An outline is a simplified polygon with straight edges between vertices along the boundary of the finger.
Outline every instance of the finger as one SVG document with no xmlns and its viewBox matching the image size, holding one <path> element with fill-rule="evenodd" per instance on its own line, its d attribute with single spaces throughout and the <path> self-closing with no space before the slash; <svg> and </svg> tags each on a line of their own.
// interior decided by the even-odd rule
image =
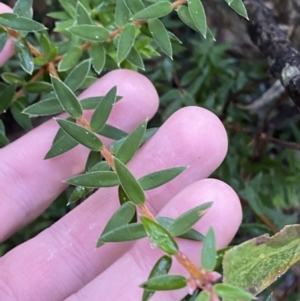
<svg viewBox="0 0 300 301">
<path fill-rule="evenodd" d="M 34 219 L 46 209 L 56 196 L 67 187 L 61 182 L 71 176 L 79 173 L 83 170 L 85 161 L 89 150 L 81 145 L 60 156 L 49 160 L 42 159 L 50 148 L 53 139 L 58 129 L 58 125 L 54 120 L 50 120 L 6 147 L 0 150 L 0 189 L 2 196 L 0 203 L 0 218 L 3 222 L 0 232 L 0 241 L 5 238 Z M 117 85 L 119 95 L 124 97 L 115 104 L 110 117 L 108 123 L 129 132 L 145 119 L 154 115 L 158 105 L 158 96 L 153 86 L 147 78 L 135 72 L 127 70 L 117 70 L 111 72 L 100 79 L 83 93 L 80 98 L 103 95 L 113 86 Z M 107 143 L 108 139 L 102 139 Z"/>
<path fill-rule="evenodd" d="M 180 193 L 165 206 L 159 215 L 175 218 L 183 212 L 208 201 L 212 201 L 213 205 L 202 219 L 196 224 L 194 228 L 202 233 L 206 233 L 209 227 L 213 226 L 216 236 L 217 244 L 218 248 L 223 248 L 231 241 L 239 227 L 242 216 L 240 203 L 238 198 L 234 191 L 226 184 L 220 181 L 212 179 L 205 179 L 192 184 Z M 155 250 L 151 249 L 149 239 L 145 238 L 135 244 L 133 248 L 105 271 L 82 289 L 64 301 L 88 301 L 98 300 L 100 295 L 106 295 L 105 301 L 125 299 L 127 300 L 141 300 L 143 290 L 137 286 L 146 281 L 152 268 L 155 263 L 163 254 L 160 250 Z M 181 252 L 188 256 L 196 266 L 200 266 L 200 242 L 181 240 L 179 244 Z M 179 300 L 189 293 L 187 288 L 175 291 L 155 293 L 154 297 L 150 300 L 164 301 Z M 170 274 L 182 274 L 188 277 L 188 273 L 174 260 Z M 124 277 L 124 271 L 126 271 L 126 277 Z"/>
<path fill-rule="evenodd" d="M 79 289 L 106 268 L 130 247 L 124 243 L 121 248 L 109 244 L 97 250 L 95 248 L 97 240 L 106 223 L 118 206 L 116 188 L 111 189 L 101 189 L 50 228 L 32 240 L 16 248 L 0 260 L 1 269 L 0 278 L 5 279 L 8 286 L 12 287 L 14 283 L 27 283 L 19 286 L 13 290 L 17 296 L 28 296 L 23 301 L 32 300 L 33 296 L 41 298 L 45 301 L 61 300 Z M 227 137 L 223 126 L 218 118 L 210 112 L 204 109 L 196 107 L 188 107 L 175 113 L 141 149 L 129 164 L 130 168 L 136 177 L 161 169 L 177 166 L 190 166 L 187 170 L 178 177 L 161 188 L 150 190 L 147 194 L 147 203 L 153 212 L 158 212 L 172 197 L 189 184 L 201 178 L 206 178 L 223 161 L 227 148 Z M 5 277 L 4 271 L 9 271 L 15 276 Z M 41 279 L 40 275 L 47 275 L 47 278 Z M 63 293 L 61 287 L 65 289 Z"/>
<path fill-rule="evenodd" d="M 4 65 L 4 64 L 14 53 L 14 44 L 12 39 L 10 38 L 9 38 L 4 47 L 0 53 L 0 67 Z M 11 13 L 12 11 L 12 9 L 8 6 L 2 3 L 0 3 L 0 13 Z"/>
</svg>

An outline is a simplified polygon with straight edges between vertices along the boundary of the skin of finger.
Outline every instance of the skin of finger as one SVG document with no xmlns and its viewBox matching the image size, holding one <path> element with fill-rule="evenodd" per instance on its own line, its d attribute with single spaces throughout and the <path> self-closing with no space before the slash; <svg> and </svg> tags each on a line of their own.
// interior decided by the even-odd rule
<svg viewBox="0 0 300 301">
<path fill-rule="evenodd" d="M 13 283 L 19 283 L 18 288 L 14 289 L 14 294 L 19 297 L 26 295 L 28 299 L 43 297 L 44 301 L 62 300 L 79 289 L 105 269 L 128 249 L 128 245 L 117 247 L 113 244 L 108 244 L 97 250 L 95 248 L 96 242 L 107 221 L 116 209 L 118 205 L 116 189 L 101 189 L 50 228 L 31 240 L 11 251 L 0 260 L 1 269 L 0 278 L 5 279 L 8 287 L 13 287 Z M 149 208 L 154 204 L 153 208 L 159 210 L 175 195 L 188 185 L 201 178 L 207 177 L 223 160 L 227 149 L 227 136 L 221 123 L 215 115 L 204 109 L 197 107 L 189 107 L 176 112 L 142 148 L 129 165 L 133 173 L 138 177 L 150 172 L 179 165 L 191 165 L 188 169 L 177 178 L 165 185 L 158 195 L 156 189 L 148 192 Z M 154 213 L 159 212 L 152 209 Z M 7 273 L 12 276 L 8 278 Z"/>
<path fill-rule="evenodd" d="M 4 64 L 14 53 L 14 47 L 13 40 L 9 38 L 4 47 L 0 53 L 0 67 L 4 65 Z M 11 13 L 12 11 L 12 9 L 8 6 L 2 3 L 0 3 L 0 13 Z"/>
<path fill-rule="evenodd" d="M 173 198 L 162 210 L 158 215 L 175 218 L 184 212 L 209 200 L 214 203 L 207 213 L 193 228 L 205 234 L 211 225 L 215 231 L 218 248 L 223 248 L 232 240 L 241 222 L 242 214 L 240 203 L 237 195 L 228 185 L 218 180 L 212 179 L 205 179 L 196 182 L 186 188 Z M 134 244 L 132 249 L 91 282 L 78 292 L 65 301 L 88 301 L 98 300 L 99 296 L 106 296 L 105 301 L 116 300 L 141 300 L 143 290 L 137 286 L 146 281 L 151 270 L 157 260 L 163 255 L 162 251 L 150 248 L 150 243 L 148 237 Z M 179 248 L 196 266 L 200 266 L 200 249 L 201 243 L 181 239 L 179 243 Z M 170 292 L 157 292 L 151 300 L 156 301 L 164 301 L 179 300 L 188 294 L 188 288 L 183 289 Z M 180 274 L 188 277 L 188 273 L 173 259 L 173 263 L 169 274 Z M 126 277 L 124 277 L 124 271 L 126 271 Z"/>
<path fill-rule="evenodd" d="M 14 232 L 34 219 L 46 209 L 50 204 L 66 187 L 62 181 L 82 171 L 88 154 L 88 149 L 82 146 L 77 147 L 68 152 L 50 160 L 42 160 L 50 148 L 58 127 L 56 121 L 50 120 L 4 148 L 0 150 L 0 189 L 2 196 L 0 203 L 0 218 L 3 222 L 0 232 L 0 241 L 2 241 Z M 129 70 L 116 70 L 105 75 L 83 93 L 80 98 L 103 95 L 114 85 L 118 86 L 117 93 L 124 97 L 114 105 L 108 123 L 129 132 L 144 120 L 154 115 L 158 106 L 158 95 L 151 82 L 144 76 Z M 111 140 L 103 138 L 104 143 L 109 144 Z M 91 115 L 91 111 L 87 111 L 87 115 Z"/>
</svg>

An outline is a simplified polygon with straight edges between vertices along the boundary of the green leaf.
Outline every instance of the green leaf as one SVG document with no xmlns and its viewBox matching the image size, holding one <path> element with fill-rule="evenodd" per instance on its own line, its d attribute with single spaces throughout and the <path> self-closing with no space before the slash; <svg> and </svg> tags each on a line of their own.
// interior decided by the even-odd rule
<svg viewBox="0 0 300 301">
<path fill-rule="evenodd" d="M 43 52 L 48 59 L 50 59 L 54 46 L 47 33 L 42 33 L 40 37 L 40 42 L 42 49 Z"/>
<path fill-rule="evenodd" d="M 20 64 L 23 70 L 28 73 L 31 74 L 33 73 L 34 67 L 33 58 L 31 52 L 27 43 L 25 39 L 21 37 L 19 37 L 15 42 L 14 44 L 15 52 L 20 62 Z M 1 14 L 0 16 L 0 21 L 1 19 Z"/>
<path fill-rule="evenodd" d="M 32 126 L 31 121 L 28 116 L 22 113 L 22 112 L 28 105 L 28 100 L 24 97 L 20 97 L 18 100 L 13 102 L 10 107 L 12 115 L 19 125 L 28 131 L 32 129 Z"/>
<path fill-rule="evenodd" d="M 80 88 L 83 83 L 85 79 L 89 73 L 91 65 L 91 60 L 89 59 L 87 60 L 85 60 L 80 63 L 74 68 L 71 71 L 68 75 L 64 82 L 72 91 L 75 91 Z"/>
<path fill-rule="evenodd" d="M 172 264 L 172 258 L 168 256 L 164 255 L 157 261 L 152 269 L 148 278 L 148 280 L 155 277 L 163 275 L 168 274 Z M 142 298 L 142 301 L 146 301 L 150 299 L 153 296 L 154 292 L 155 291 L 148 290 L 144 290 Z"/>
<path fill-rule="evenodd" d="M 137 240 L 146 236 L 146 233 L 142 224 L 140 223 L 134 223 L 126 225 L 114 229 L 108 232 L 101 236 L 102 237 L 98 240 L 97 247 L 101 247 L 104 243 L 109 242 L 120 242 Z"/>
<path fill-rule="evenodd" d="M 202 267 L 206 270 L 212 271 L 215 267 L 217 259 L 215 236 L 214 231 L 212 227 L 210 227 L 206 235 L 203 240 L 203 245 L 201 253 L 201 263 Z"/>
<path fill-rule="evenodd" d="M 140 54 L 135 48 L 136 47 L 132 47 L 126 59 L 132 64 L 137 67 L 143 70 L 145 70 L 145 69 L 144 65 L 143 60 Z"/>
<path fill-rule="evenodd" d="M 56 119 L 56 120 L 62 129 L 75 140 L 79 143 L 91 149 L 91 150 L 98 151 L 102 149 L 103 145 L 100 139 L 94 134 L 85 128 L 74 123 L 66 120 L 60 119 Z"/>
<path fill-rule="evenodd" d="M 248 21 L 248 17 L 247 13 L 246 8 L 242 0 L 225 0 L 230 7 L 240 15 L 247 19 Z"/>
<path fill-rule="evenodd" d="M 236 286 L 228 284 L 220 283 L 219 283 L 213 286 L 214 291 L 218 296 L 227 300 L 233 301 L 236 300 L 251 300 L 256 299 L 255 296 L 248 292 L 247 292 L 240 288 Z"/>
<path fill-rule="evenodd" d="M 129 23 L 130 17 L 130 12 L 124 0 L 117 0 L 116 2 L 115 19 L 116 25 L 119 27 L 121 27 Z"/>
<path fill-rule="evenodd" d="M 157 171 L 144 176 L 138 180 L 143 189 L 144 190 L 148 190 L 153 189 L 162 185 L 170 181 L 176 177 L 186 169 L 186 167 L 177 167 L 173 168 Z"/>
<path fill-rule="evenodd" d="M 188 7 L 184 5 L 182 5 L 177 9 L 177 13 L 180 19 L 188 26 L 197 32 L 199 32 L 199 30 L 196 26 L 193 20 L 189 11 Z"/>
<path fill-rule="evenodd" d="M 155 3 L 134 14 L 132 18 L 131 17 L 132 20 L 145 19 L 159 18 L 167 15 L 171 13 L 173 9 L 172 4 L 168 1 L 161 1 L 156 3 Z"/>
<path fill-rule="evenodd" d="M 22 113 L 28 114 L 32 117 L 39 116 L 43 116 L 54 115 L 59 113 L 63 111 L 63 109 L 60 103 L 57 99 L 58 98 L 50 98 L 45 100 L 36 103 L 26 108 L 25 109 Z"/>
<path fill-rule="evenodd" d="M 5 128 L 3 123 L 1 119 L 0 120 L 0 147 L 3 147 L 7 145 L 8 143 L 9 145 L 9 140 L 7 138 L 5 134 Z"/>
<path fill-rule="evenodd" d="M 76 186 L 78 187 L 75 187 L 70 196 L 68 201 L 67 206 L 81 199 L 85 199 L 90 193 L 93 190 L 88 188 L 80 186 Z"/>
<path fill-rule="evenodd" d="M 97 74 L 100 74 L 102 71 L 105 65 L 106 61 L 106 52 L 104 47 L 102 44 L 96 43 L 98 44 L 93 44 L 89 49 L 88 51 L 91 58 L 93 67 Z"/>
<path fill-rule="evenodd" d="M 117 209 L 109 220 L 104 229 L 99 239 L 100 240 L 103 235 L 121 227 L 125 225 L 130 224 L 129 223 L 135 214 L 136 210 L 136 206 L 131 203 L 128 202 L 123 204 Z M 99 247 L 99 243 L 97 246 Z"/>
<path fill-rule="evenodd" d="M 77 23 L 78 25 L 82 25 L 86 24 L 91 25 L 92 23 L 92 21 L 89 13 L 86 9 L 82 4 L 83 3 L 78 2 L 77 7 L 76 17 Z"/>
<path fill-rule="evenodd" d="M 140 0 L 125 0 L 125 4 L 132 14 L 135 14 L 140 11 L 144 9 L 144 5 L 142 1 Z"/>
<path fill-rule="evenodd" d="M 32 9 L 33 1 L 31 0 L 18 0 L 15 4 L 13 9 L 13 13 L 21 17 L 23 17 L 31 19 L 32 17 Z"/>
<path fill-rule="evenodd" d="M 194 229 L 190 229 L 185 233 L 184 234 L 177 236 L 184 239 L 185 239 L 197 241 L 203 241 L 204 237 L 202 234 Z M 157 220 L 157 222 L 170 232 L 170 229 L 174 221 L 173 219 L 166 217 L 158 217 Z"/>
<path fill-rule="evenodd" d="M 145 196 L 142 188 L 138 182 L 127 168 L 121 161 L 114 157 L 114 161 L 117 175 L 118 175 L 120 182 L 125 192 L 132 202 L 136 204 L 137 205 L 142 205 L 145 201 Z"/>
<path fill-rule="evenodd" d="M 202 35 L 206 38 L 207 28 L 206 17 L 203 5 L 201 1 L 199 0 L 188 0 L 188 9 L 190 13 L 191 17 L 194 22 L 195 25 Z"/>
<path fill-rule="evenodd" d="M 109 37 L 109 31 L 106 29 L 102 27 L 94 25 L 76 25 L 67 29 L 73 34 L 80 37 L 81 38 L 86 40 L 98 42 L 102 42 L 106 41 Z"/>
<path fill-rule="evenodd" d="M 148 23 L 149 29 L 155 41 L 161 50 L 165 53 L 171 58 L 172 58 L 172 47 L 168 33 L 162 22 L 158 19 L 152 19 L 148 21 Z"/>
<path fill-rule="evenodd" d="M 52 12 L 47 14 L 47 16 L 49 16 L 51 18 L 61 20 L 68 20 L 70 19 L 70 15 L 66 12 L 62 11 L 57 11 L 59 12 Z"/>
<path fill-rule="evenodd" d="M 173 255 L 177 254 L 178 250 L 178 246 L 177 244 L 169 232 L 159 224 L 157 222 L 150 219 L 144 216 L 141 216 L 141 220 L 145 228 L 147 234 L 151 240 L 152 244 L 156 247 L 162 250 L 168 254 Z"/>
<path fill-rule="evenodd" d="M 15 88 L 16 88 L 14 84 L 11 84 L 4 88 L 0 93 L 0 113 L 6 110 L 10 105 L 13 99 L 15 92 Z"/>
<path fill-rule="evenodd" d="M 75 18 L 76 14 L 75 8 L 76 6 L 77 1 L 67 0 L 59 0 L 60 5 L 61 5 L 66 12 L 73 18 Z"/>
<path fill-rule="evenodd" d="M 156 276 L 141 284 L 140 287 L 141 287 L 148 290 L 157 291 L 163 291 L 180 289 L 186 286 L 187 282 L 186 278 L 180 275 L 162 275 L 160 276 Z"/>
<path fill-rule="evenodd" d="M 58 69 L 60 72 L 68 70 L 75 66 L 78 62 L 82 56 L 83 52 L 83 51 L 80 47 L 76 46 L 74 47 L 73 47 L 65 54 L 60 62 L 59 61 Z"/>
<path fill-rule="evenodd" d="M 194 301 L 210 301 L 210 296 L 208 292 L 203 290 L 203 291 L 200 292 L 200 293 Z"/>
<path fill-rule="evenodd" d="M 33 60 L 34 65 L 37 66 L 43 66 L 47 64 L 48 62 L 49 61 L 45 58 L 41 57 L 34 57 Z"/>
<path fill-rule="evenodd" d="M 19 17 L 18 15 L 10 13 L 2 13 L 4 14 L 0 14 L 0 25 L 11 28 L 12 29 L 18 30 L 26 32 L 34 32 L 46 30 L 47 28 L 45 27 L 41 24 L 35 21 L 23 17 Z"/>
<path fill-rule="evenodd" d="M 37 93 L 48 92 L 52 91 L 52 85 L 50 83 L 42 81 L 37 81 L 35 82 L 29 83 L 24 86 L 25 91 L 29 93 Z"/>
<path fill-rule="evenodd" d="M 123 28 L 121 33 L 119 36 L 117 48 L 117 59 L 118 65 L 126 58 L 134 44 L 135 38 L 135 32 L 136 30 L 135 25 L 131 24 L 126 24 Z"/>
<path fill-rule="evenodd" d="M 255 295 L 256 295 L 266 288 L 289 269 L 294 264 L 300 260 L 300 225 L 290 225 L 283 228 L 282 230 L 271 237 L 266 234 L 247 241 L 227 251 L 224 256 L 223 263 L 224 276 L 223 283 L 235 285 Z"/>
<path fill-rule="evenodd" d="M 108 124 L 105 124 L 105 125 L 98 133 L 103 136 L 111 139 L 118 140 L 116 139 L 121 139 L 129 134 L 119 129 Z"/>
<path fill-rule="evenodd" d="M 2 79 L 6 82 L 10 84 L 14 84 L 17 85 L 22 86 L 26 84 L 26 81 L 21 77 L 13 73 L 5 72 L 1 74 Z"/>
<path fill-rule="evenodd" d="M 125 164 L 127 164 L 132 158 L 137 151 L 140 146 L 147 127 L 147 121 L 145 121 L 135 129 L 132 133 L 128 135 L 118 150 L 115 155 L 119 160 Z"/>
<path fill-rule="evenodd" d="M 76 119 L 81 117 L 83 113 L 82 110 L 81 106 L 77 98 L 70 88 L 58 78 L 51 76 L 51 79 L 55 94 L 62 106 L 70 115 L 71 116 Z"/>
<path fill-rule="evenodd" d="M 66 183 L 76 186 L 81 186 L 90 188 L 111 187 L 119 185 L 119 180 L 115 172 L 109 171 L 92 171 L 87 173 L 76 176 L 73 177 L 66 180 Z"/>
<path fill-rule="evenodd" d="M 177 218 L 174 221 L 169 230 L 170 232 L 173 236 L 177 236 L 181 235 L 185 233 L 190 229 L 191 229 L 194 224 L 196 224 L 212 205 L 212 202 L 208 203 L 205 203 L 198 206 L 194 208 L 189 210 L 181 215 Z"/>
<path fill-rule="evenodd" d="M 100 152 L 90 151 L 89 155 L 87 159 L 85 167 L 85 171 L 89 171 L 92 167 L 101 161 L 102 157 Z"/>
<path fill-rule="evenodd" d="M 7 41 L 9 36 L 7 32 L 4 28 L 0 28 L 0 52 L 2 51 Z"/>
<path fill-rule="evenodd" d="M 109 91 L 102 99 L 99 103 L 91 119 L 90 124 L 91 129 L 93 132 L 97 132 L 101 130 L 105 124 L 110 114 L 116 99 L 116 93 L 117 89 L 115 85 L 114 87 L 109 90 Z"/>
<path fill-rule="evenodd" d="M 109 164 L 105 161 L 100 161 L 102 162 L 99 162 L 90 168 L 89 172 L 100 171 L 109 171 L 110 169 L 110 168 Z"/>
<path fill-rule="evenodd" d="M 72 138 L 66 133 L 61 129 L 60 128 L 50 149 L 45 156 L 44 159 L 50 159 L 55 157 L 68 151 L 72 149 L 78 145 L 78 142 L 76 141 Z"/>
</svg>

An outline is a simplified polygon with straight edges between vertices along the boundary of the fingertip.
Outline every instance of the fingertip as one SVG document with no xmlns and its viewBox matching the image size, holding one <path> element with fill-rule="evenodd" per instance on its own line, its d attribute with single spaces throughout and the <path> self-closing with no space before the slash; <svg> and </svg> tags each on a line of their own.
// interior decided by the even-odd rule
<svg viewBox="0 0 300 301">
<path fill-rule="evenodd" d="M 14 43 L 12 39 L 10 38 L 9 38 L 4 47 L 0 53 L 0 67 L 4 65 L 7 60 L 14 54 Z M 12 9 L 8 6 L 2 3 L 0 3 L 0 14 L 3 13 L 11 13 L 12 11 Z"/>
</svg>

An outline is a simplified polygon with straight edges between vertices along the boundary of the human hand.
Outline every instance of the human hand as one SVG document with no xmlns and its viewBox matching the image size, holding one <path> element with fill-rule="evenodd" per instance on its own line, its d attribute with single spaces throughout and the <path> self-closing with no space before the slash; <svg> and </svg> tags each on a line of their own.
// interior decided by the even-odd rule
<svg viewBox="0 0 300 301">
<path fill-rule="evenodd" d="M 30 240 L 12 250 L 0 259 L 0 301 L 29 301 L 41 300 L 46 301 L 121 300 L 141 300 L 142 290 L 137 286 L 146 280 L 153 265 L 161 254 L 160 250 L 150 249 L 148 237 L 135 243 L 107 244 L 96 250 L 96 242 L 106 223 L 118 206 L 116 188 L 102 188 L 52 226 Z M 197 107 L 188 107 L 178 111 L 169 118 L 154 136 L 145 143 L 127 166 L 137 178 L 154 171 L 179 166 L 189 166 L 184 172 L 172 181 L 161 187 L 147 192 L 147 205 L 155 215 L 167 216 L 174 218 L 191 208 L 203 203 L 211 201 L 213 205 L 203 218 L 193 228 L 205 234 L 211 225 L 215 230 L 218 248 L 224 248 L 233 237 L 241 221 L 241 210 L 238 197 L 228 185 L 218 180 L 206 179 L 221 163 L 227 151 L 227 137 L 223 126 L 217 117 L 207 110 Z M 86 148 L 79 146 L 65 154 L 50 160 L 43 160 L 58 129 L 58 125 L 54 120 L 50 120 L 6 147 L 0 150 L 0 189 L 2 197 L 0 203 L 0 219 L 2 223 L 0 230 L 0 242 L 39 216 L 66 187 L 62 181 L 82 171 L 88 152 Z M 115 70 L 106 75 L 81 94 L 80 98 L 103 95 L 115 84 L 118 88 L 118 94 L 123 96 L 122 100 L 115 104 L 108 123 L 129 132 L 145 119 L 154 115 L 158 106 L 158 96 L 153 86 L 144 76 L 128 70 Z M 178 240 L 179 247 L 195 264 L 199 263 L 199 242 Z M 178 300 L 187 294 L 187 289 L 170 292 L 156 293 L 152 300 Z M 175 262 L 170 272 L 186 274 Z M 6 48 L 0 57 L 8 58 L 12 48 Z M 106 145 L 112 144 L 110 140 L 103 138 Z"/>
</svg>

